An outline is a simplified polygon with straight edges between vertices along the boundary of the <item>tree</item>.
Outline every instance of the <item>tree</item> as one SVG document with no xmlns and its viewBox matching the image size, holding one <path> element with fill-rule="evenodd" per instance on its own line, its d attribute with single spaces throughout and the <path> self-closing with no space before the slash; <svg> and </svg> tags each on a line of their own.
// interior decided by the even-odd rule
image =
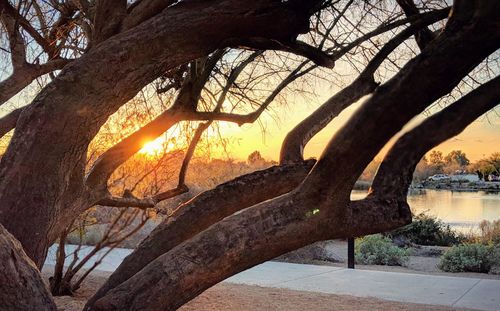
<svg viewBox="0 0 500 311">
<path fill-rule="evenodd" d="M 429 159 L 428 163 L 430 167 L 430 170 L 432 174 L 443 173 L 443 171 L 445 164 L 443 158 L 442 152 L 434 150 L 429 154 Z"/>
<path fill-rule="evenodd" d="M 399 138 L 380 164 L 369 197 L 360 201 L 350 201 L 350 193 L 358 177 L 388 141 L 414 117 L 467 81 L 467 76 L 500 47 L 500 4 L 496 1 L 455 1 L 453 9 L 437 6 L 422 12 L 412 1 L 398 1 L 403 13 L 363 2 L 299 1 L 183 1 L 173 4 L 167 1 L 143 0 L 127 5 L 127 1 L 76 1 L 75 15 L 93 27 L 80 27 L 86 42 L 73 45 L 72 49 L 83 50 L 81 55 L 68 63 L 16 118 L 14 134 L 0 163 L 0 221 L 22 244 L 25 252 L 41 267 L 47 248 L 78 214 L 97 204 L 121 207 L 152 208 L 160 201 L 186 191 L 185 172 L 199 137 L 212 122 L 222 120 L 241 124 L 254 121 L 290 82 L 311 71 L 318 65 L 331 68 L 345 56 L 363 65 L 358 76 L 292 129 L 283 141 L 279 165 L 234 179 L 202 194 L 181 205 L 173 216 L 159 225 L 123 263 L 86 306 L 86 310 L 169 310 L 177 308 L 211 286 L 231 275 L 276 256 L 320 240 L 361 235 L 394 229 L 411 221 L 406 195 L 416 164 L 432 148 L 459 133 L 479 116 L 496 106 L 500 99 L 500 78 L 495 77 L 470 91 Z M 151 197 L 115 196 L 108 189 L 108 179 L 118 167 L 142 148 L 145 138 L 156 138 L 179 121 L 200 121 L 180 169 L 178 187 Z M 172 104 L 155 119 L 102 153 L 89 169 L 85 170 L 88 146 L 108 117 L 157 78 L 167 90 L 177 91 Z M 237 76 L 265 50 L 280 50 L 311 59 L 297 63 L 251 113 L 243 114 L 223 110 L 225 97 L 231 87 L 238 89 Z M 303 150 L 309 140 L 345 109 L 366 95 L 370 95 L 344 126 L 334 134 L 318 161 L 303 161 Z M 1 18 L 9 38 L 12 64 L 28 42 L 19 39 L 30 25 L 24 14 L 26 6 L 20 3 L 17 8 L 3 0 Z M 215 94 L 206 85 L 218 63 L 228 61 L 222 57 L 228 47 L 246 47 L 260 50 L 249 54 L 227 71 L 226 80 Z M 390 59 L 390 54 L 413 35 L 421 52 L 400 64 Z M 38 281 L 32 302 L 52 307 L 52 303 L 40 300 L 48 296 Z M 204 110 L 202 91 L 214 94 L 214 106 Z M 296 37 L 309 31 L 309 19 L 313 25 L 311 38 L 302 42 Z M 360 23 L 351 23 L 352 16 L 360 16 Z M 359 49 L 361 53 L 347 56 L 348 51 Z M 440 22 L 435 32 L 428 26 Z M 393 78 L 383 78 L 393 68 Z M 394 36 L 384 35 L 387 31 L 395 31 Z M 61 17 L 64 8 L 55 9 Z M 15 238 L 2 233 L 10 242 Z"/>
<path fill-rule="evenodd" d="M 62 229 L 66 227 L 76 215 L 97 203 L 111 204 L 106 184 L 108 178 L 117 167 L 141 148 L 145 138 L 158 136 L 180 120 L 208 120 L 227 117 L 227 114 L 197 112 L 194 105 L 209 71 L 193 71 L 191 77 L 199 82 L 184 80 L 186 86 L 177 98 L 177 104 L 142 129 L 116 145 L 98 159 L 89 173 L 85 176 L 84 168 L 87 146 L 108 117 L 137 93 L 144 86 L 165 72 L 193 59 L 204 56 L 221 45 L 252 45 L 251 42 L 228 42 L 228 38 L 268 38 L 283 43 L 283 48 L 287 48 L 287 42 L 306 29 L 309 16 L 318 3 L 304 4 L 299 2 L 282 6 L 265 1 L 252 5 L 242 5 L 237 1 L 222 1 L 215 7 L 198 3 L 182 3 L 160 14 L 155 7 L 155 15 L 128 32 L 126 30 L 142 20 L 132 22 L 127 19 L 120 20 L 123 29 L 113 29 L 108 40 L 98 43 L 104 39 L 103 34 L 93 33 L 89 36 L 88 51 L 59 74 L 56 79 L 43 89 L 22 113 L 16 124 L 16 130 L 0 165 L 1 184 L 0 189 L 1 213 L 0 220 L 22 243 L 27 253 L 41 266 L 48 247 Z M 112 3 L 96 2 L 94 23 L 115 22 L 113 18 L 104 13 Z M 126 16 L 120 15 L 119 10 L 112 10 L 117 22 L 121 17 L 138 18 L 149 9 L 138 5 L 132 8 L 138 11 Z M 8 187 L 10 178 L 20 179 L 32 180 L 22 187 Z M 216 28 L 211 22 L 217 12 L 224 15 Z M 177 19 L 190 20 L 189 24 L 184 24 L 189 31 L 181 30 Z M 31 140 L 37 142 L 29 152 L 21 147 Z M 39 179 L 28 176 L 32 170 L 38 171 Z M 255 115 L 241 118 L 237 121 L 242 123 L 252 119 Z M 173 195 L 169 192 L 154 199 L 159 200 Z M 29 120 L 28 115 L 40 120 L 45 119 L 48 123 Z M 34 219 L 38 224 L 27 224 L 23 219 Z M 63 103 L 70 103 L 63 111 L 57 107 Z M 181 184 L 173 193 L 185 191 Z M 4 20 L 11 17 L 4 8 Z M 298 51 L 308 50 L 307 45 L 303 44 Z M 55 139 L 59 148 L 50 148 Z M 89 89 L 80 88 L 81 83 L 89 85 Z M 205 32 L 207 23 L 211 25 L 210 32 Z M 12 10 L 8 2 L 3 1 L 5 7 Z M 227 27 L 238 22 L 239 28 Z M 121 204 L 130 204 L 130 200 L 122 200 Z M 19 191 L 31 195 L 21 197 Z M 30 169 L 15 169 L 19 165 Z M 163 48 L 166 41 L 171 49 Z M 37 233 L 32 232 L 33 225 L 37 228 Z M 95 26 L 93 31 L 99 31 L 100 27 Z M 259 13 L 261 9 L 267 12 L 263 15 Z M 147 23 L 158 25 L 152 28 Z M 176 37 L 180 32 L 183 39 Z M 262 29 L 254 25 L 263 25 Z M 56 118 L 52 109 L 56 109 Z M 156 27 L 159 32 L 152 32 Z"/>
<path fill-rule="evenodd" d="M 442 152 L 434 150 L 429 154 L 429 162 L 434 165 L 442 165 L 443 161 L 443 157 Z"/>
<path fill-rule="evenodd" d="M 472 169 L 473 169 L 477 171 L 486 178 L 489 174 L 500 175 L 500 152 L 493 152 L 489 157 L 483 158 L 477 161 L 476 163 L 472 164 Z"/>
<path fill-rule="evenodd" d="M 460 150 L 452 150 L 444 159 L 444 160 L 448 165 L 452 164 L 456 164 L 462 167 L 468 166 L 470 162 L 465 153 Z"/>
<path fill-rule="evenodd" d="M 262 156 L 259 151 L 253 151 L 248 157 L 247 161 L 249 165 L 256 166 L 261 166 L 265 164 L 265 160 Z"/>
</svg>

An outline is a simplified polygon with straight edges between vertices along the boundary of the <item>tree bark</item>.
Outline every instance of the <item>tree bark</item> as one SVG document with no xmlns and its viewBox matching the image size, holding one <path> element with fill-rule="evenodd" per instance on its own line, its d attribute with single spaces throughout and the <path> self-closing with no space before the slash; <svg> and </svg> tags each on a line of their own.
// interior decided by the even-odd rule
<svg viewBox="0 0 500 311">
<path fill-rule="evenodd" d="M 20 115 L 23 109 L 24 108 L 18 108 L 8 114 L 0 119 L 0 138 L 1 138 L 10 131 L 15 128 L 15 126 Z"/>
<path fill-rule="evenodd" d="M 127 4 L 127 0 L 98 0 L 95 5 L 94 28 L 92 35 L 92 44 L 97 44 L 118 33 L 118 31 L 120 28 L 122 20 L 126 17 L 127 13 L 126 10 Z"/>
<path fill-rule="evenodd" d="M 0 224 L 0 309 L 7 311 L 19 311 L 30 310 L 51 311 L 55 311 L 56 307 L 48 290 L 35 264 L 28 258 L 19 242 Z"/>
</svg>

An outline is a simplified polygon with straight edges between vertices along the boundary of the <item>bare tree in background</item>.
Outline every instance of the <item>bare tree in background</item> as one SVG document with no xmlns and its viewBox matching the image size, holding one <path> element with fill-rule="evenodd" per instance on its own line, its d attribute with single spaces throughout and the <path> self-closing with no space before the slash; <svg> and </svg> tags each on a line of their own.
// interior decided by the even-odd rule
<svg viewBox="0 0 500 311">
<path fill-rule="evenodd" d="M 93 245 L 92 249 L 82 256 L 83 237 L 86 229 L 90 226 L 95 226 L 98 222 L 87 223 L 88 217 L 84 214 L 82 218 L 78 219 L 65 230 L 61 234 L 58 241 L 57 253 L 53 276 L 49 278 L 52 295 L 56 296 L 67 295 L 71 295 L 78 290 L 85 279 L 95 268 L 99 266 L 107 255 L 124 241 L 132 236 L 136 233 L 145 225 L 149 218 L 148 211 L 121 209 L 118 214 L 110 222 L 99 240 Z M 77 232 L 79 238 L 79 242 L 73 252 L 69 254 L 66 253 L 66 240 L 70 234 Z M 87 263 L 91 267 L 86 267 Z"/>
<path fill-rule="evenodd" d="M 144 0 L 129 4 L 125 1 L 74 1 L 74 24 L 82 41 L 68 45 L 80 53 L 59 72 L 16 117 L 9 114 L 0 121 L 2 128 L 16 130 L 0 163 L 0 222 L 22 245 L 28 256 L 41 268 L 48 247 L 79 214 L 96 205 L 149 208 L 186 190 L 185 171 L 201 133 L 216 120 L 241 124 L 254 121 L 291 82 L 320 66 L 335 69 L 341 63 L 350 64 L 360 74 L 287 134 L 282 146 L 280 165 L 237 178 L 201 194 L 180 206 L 172 218 L 159 225 L 123 263 L 86 306 L 86 310 L 169 310 L 177 308 L 218 282 L 238 272 L 292 250 L 320 240 L 361 235 L 393 229 L 412 221 L 405 196 L 416 164 L 425 153 L 437 144 L 455 135 L 482 114 L 496 106 L 499 100 L 500 79 L 483 64 L 500 46 L 499 4 L 495 1 L 455 1 L 453 10 L 440 3 L 417 6 L 411 1 L 398 1 L 398 5 L 352 1 L 240 1 L 236 0 L 175 2 Z M 118 195 L 109 191 L 108 182 L 114 171 L 142 148 L 144 141 L 157 137 L 181 121 L 200 121 L 180 169 L 177 186 L 150 197 L 140 198 L 132 194 Z M 90 168 L 86 169 L 88 147 L 108 118 L 148 85 L 157 82 L 162 93 L 175 90 L 175 98 L 158 116 L 99 155 Z M 30 26 L 43 37 L 44 29 L 58 26 L 32 26 L 36 16 L 63 16 L 62 9 L 52 3 L 55 14 L 36 13 L 39 6 L 21 2 L 11 3 L 5 0 L 1 2 L 2 22 L 9 39 L 7 48 L 13 64 L 27 57 L 23 53 L 31 44 L 42 45 L 43 41 L 31 43 Z M 239 113 L 238 100 L 230 110 L 223 104 L 231 89 L 233 98 L 237 98 L 243 72 L 258 58 L 268 58 L 269 50 L 280 50 L 276 57 L 287 59 L 292 54 L 308 59 L 294 64 L 265 95 L 259 92 L 259 79 L 250 79 L 241 102 L 250 113 Z M 368 197 L 360 201 L 350 201 L 350 193 L 357 178 L 381 148 L 413 118 L 447 95 L 451 104 L 400 138 L 382 161 Z M 366 95 L 370 95 L 355 114 L 333 137 L 316 163 L 303 160 L 303 149 L 310 139 L 343 110 Z M 50 310 L 56 308 L 36 274 L 30 276 L 40 295 L 28 295 L 20 289 L 13 297 L 0 294 L 0 302 L 20 301 Z M 219 84 L 218 71 L 232 57 L 227 55 L 229 47 L 250 48 L 255 52 L 248 52 L 226 72 L 224 81 Z M 482 85 L 472 84 L 467 76 L 479 69 L 483 72 Z M 463 96 L 455 88 L 462 82 L 474 90 Z M 44 50 L 47 63 L 57 57 Z M 408 39 L 415 36 L 420 53 Z M 62 35 L 52 45 L 68 40 Z M 212 97 L 211 106 L 203 102 Z"/>
</svg>

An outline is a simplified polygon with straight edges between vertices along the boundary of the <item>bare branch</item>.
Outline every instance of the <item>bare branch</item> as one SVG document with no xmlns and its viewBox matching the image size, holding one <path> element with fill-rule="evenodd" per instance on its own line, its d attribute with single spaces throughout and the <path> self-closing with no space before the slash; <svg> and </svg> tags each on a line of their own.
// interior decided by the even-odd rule
<svg viewBox="0 0 500 311">
<path fill-rule="evenodd" d="M 415 39 L 417 43 L 421 50 L 424 49 L 427 44 L 434 39 L 436 35 L 426 27 L 418 31 L 415 35 Z M 397 0 L 397 2 L 403 10 L 407 17 L 410 17 L 419 14 L 419 11 L 415 4 L 412 0 Z"/>
<path fill-rule="evenodd" d="M 224 121 L 229 122 L 236 123 L 241 126 L 246 123 L 252 123 L 257 120 L 260 115 L 264 109 L 261 109 L 262 105 L 259 109 L 251 113 L 243 115 L 223 112 L 194 112 L 186 113 L 186 120 L 195 121 L 206 121 L 211 120 Z"/>
<path fill-rule="evenodd" d="M 154 199 L 150 198 L 145 198 L 141 199 L 134 197 L 118 197 L 110 196 L 102 199 L 98 201 L 96 205 L 108 206 L 113 207 L 126 207 L 124 208 L 132 207 L 145 209 L 149 208 L 153 208 L 157 203 Z"/>
<path fill-rule="evenodd" d="M 121 31 L 127 30 L 133 27 L 154 16 L 175 2 L 174 0 L 139 0 L 128 8 L 128 15 L 124 19 L 121 26 Z"/>
<path fill-rule="evenodd" d="M 102 41 L 103 41 L 119 32 L 122 20 L 124 19 L 127 13 L 126 11 L 127 1 L 125 0 L 97 0 L 95 8 L 94 27 L 93 37 L 92 40 L 92 44 L 97 44 Z"/>
<path fill-rule="evenodd" d="M 23 109 L 24 108 L 18 108 L 8 114 L 0 119 L 0 138 L 1 138 L 7 133 L 13 129 L 14 129 L 18 118 L 21 113 Z"/>
<path fill-rule="evenodd" d="M 178 185 L 177 187 L 158 194 L 153 197 L 153 198 L 156 202 L 160 202 L 164 200 L 172 198 L 189 191 L 188 187 L 184 185 Z"/>
<path fill-rule="evenodd" d="M 185 178 L 188 168 L 189 164 L 191 160 L 197 145 L 204 131 L 211 125 L 212 121 L 208 121 L 199 125 L 195 132 L 184 157 L 179 174 L 178 187 L 185 186 Z"/>
<path fill-rule="evenodd" d="M 441 19 L 446 18 L 450 11 L 450 7 L 438 10 L 420 14 L 411 16 L 391 23 L 382 25 L 378 27 L 374 30 L 365 34 L 365 35 L 359 37 L 348 44 L 344 46 L 339 50 L 334 52 L 334 59 L 337 60 L 348 52 L 355 47 L 364 42 L 376 36 L 396 28 L 404 25 L 408 23 L 413 23 L 417 21 L 421 18 L 425 16 L 432 15 L 440 15 Z"/>
<path fill-rule="evenodd" d="M 238 41 L 229 43 L 229 45 L 239 47 L 248 47 L 260 50 L 278 50 L 293 53 L 304 57 L 313 61 L 316 65 L 328 68 L 334 68 L 335 63 L 332 57 L 325 52 L 304 42 L 296 40 L 292 42 L 282 42 L 275 40 L 270 40 L 263 38 L 251 38 L 244 40 L 238 40 Z"/>
<path fill-rule="evenodd" d="M 47 53 L 52 56 L 53 46 L 37 31 L 33 27 L 15 8 L 11 6 L 8 0 L 0 0 L 0 10 L 1 14 L 0 15 L 4 15 L 5 17 L 15 21 L 17 23 L 24 28 Z"/>
<path fill-rule="evenodd" d="M 71 59 L 57 58 L 49 61 L 47 63 L 40 65 L 35 65 L 26 63 L 22 66 L 15 69 L 13 73 L 6 79 L 0 82 L 0 106 L 2 105 L 19 92 L 21 91 L 37 78 L 45 74 L 61 69 L 72 61 Z"/>
<path fill-rule="evenodd" d="M 225 50 L 217 50 L 204 61 L 203 68 L 199 73 L 193 73 L 184 81 L 180 91 L 173 104 L 171 109 L 164 112 L 154 120 L 149 123 L 120 142 L 101 155 L 88 174 L 86 180 L 88 184 L 95 188 L 106 189 L 105 184 L 115 169 L 143 147 L 144 143 L 159 136 L 180 120 L 211 120 L 199 117 L 195 118 L 189 117 L 198 114 L 195 110 L 201 94 L 202 89 L 209 78 L 212 71 L 216 64 L 224 54 Z M 261 52 L 254 53 L 234 70 L 228 82 L 234 83 L 234 81 L 246 65 L 256 58 Z M 218 104 L 216 110 L 220 109 L 223 102 L 223 98 Z M 185 192 L 184 185 L 179 183 L 180 189 Z M 223 94 L 227 93 L 227 89 Z"/>
<path fill-rule="evenodd" d="M 89 302 L 95 301 L 106 294 L 110 290 L 131 277 L 156 258 L 184 242 L 223 218 L 260 202 L 291 191 L 303 180 L 314 164 L 315 160 L 311 160 L 291 165 L 274 166 L 268 169 L 241 176 L 202 193 L 178 207 L 168 219 L 168 221 L 163 221 L 137 248 L 132 254 L 128 256 L 106 283 Z"/>
</svg>

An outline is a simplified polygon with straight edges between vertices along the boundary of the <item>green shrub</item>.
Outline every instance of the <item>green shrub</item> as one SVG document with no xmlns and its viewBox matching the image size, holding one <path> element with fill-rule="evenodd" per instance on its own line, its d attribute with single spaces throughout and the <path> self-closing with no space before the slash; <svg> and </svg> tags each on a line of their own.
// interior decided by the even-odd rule
<svg viewBox="0 0 500 311">
<path fill-rule="evenodd" d="M 369 235 L 357 240 L 356 247 L 356 253 L 355 258 L 357 263 L 361 264 L 378 265 L 387 265 L 391 266 L 398 265 L 403 265 L 408 260 L 409 250 L 400 248 L 394 245 L 390 239 L 379 234 Z"/>
<path fill-rule="evenodd" d="M 449 272 L 473 272 L 488 273 L 492 266 L 500 264 L 500 247 L 497 245 L 487 245 L 476 243 L 471 244 L 465 244 L 457 246 L 454 246 L 444 254 L 438 266 L 441 270 Z"/>
<path fill-rule="evenodd" d="M 408 225 L 390 232 L 386 235 L 394 239 L 405 239 L 412 243 L 423 245 L 429 245 L 448 246 L 457 245 L 461 243 L 465 240 L 465 236 L 457 233 L 451 229 L 449 225 L 446 225 L 441 221 L 434 217 L 422 213 L 414 216 L 412 223 Z"/>
</svg>

